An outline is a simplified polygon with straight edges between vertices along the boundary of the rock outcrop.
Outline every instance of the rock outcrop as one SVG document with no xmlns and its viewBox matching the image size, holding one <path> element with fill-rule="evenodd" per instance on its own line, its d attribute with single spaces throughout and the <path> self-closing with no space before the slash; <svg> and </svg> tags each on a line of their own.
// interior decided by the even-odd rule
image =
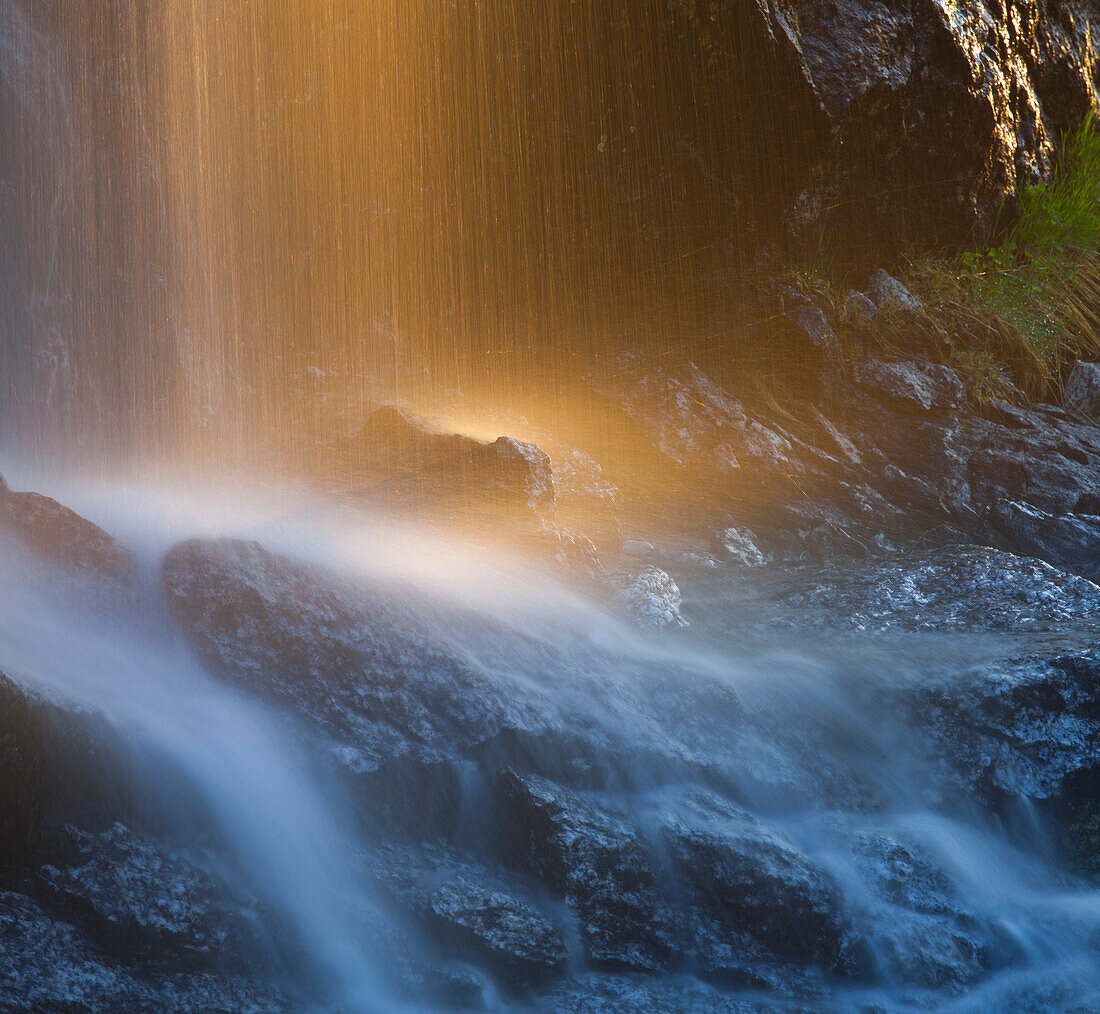
<svg viewBox="0 0 1100 1014">
<path fill-rule="evenodd" d="M 11 491 L 0 476 L 0 530 L 8 530 L 35 553 L 71 571 L 117 581 L 128 581 L 134 577 L 137 567 L 135 556 L 101 528 L 53 499 L 34 492 Z"/>
<path fill-rule="evenodd" d="M 1091 1 L 1033 0 L 1020 4 L 972 0 L 956 5 L 927 0 L 843 0 L 833 3 L 786 0 L 760 9 L 758 17 L 771 23 L 775 47 L 789 49 L 794 79 L 819 100 L 827 118 L 829 137 L 790 218 L 792 229 L 819 242 L 822 231 L 857 258 L 892 253 L 911 241 L 962 242 L 987 237 L 999 219 L 1008 217 L 1019 189 L 1040 182 L 1051 169 L 1061 132 L 1076 125 L 1097 102 L 1097 9 Z"/>
</svg>

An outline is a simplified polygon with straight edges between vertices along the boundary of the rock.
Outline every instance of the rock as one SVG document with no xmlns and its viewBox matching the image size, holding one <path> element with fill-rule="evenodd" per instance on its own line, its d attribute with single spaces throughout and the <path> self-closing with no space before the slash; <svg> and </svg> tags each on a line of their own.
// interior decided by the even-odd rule
<svg viewBox="0 0 1100 1014">
<path fill-rule="evenodd" d="M 0 477 L 0 526 L 10 531 L 37 554 L 64 568 L 74 572 L 121 582 L 133 580 L 137 570 L 136 557 L 102 529 L 51 498 L 32 492 L 13 492 Z"/>
<path fill-rule="evenodd" d="M 745 957 L 840 969 L 847 932 L 836 885 L 783 836 L 748 813 L 704 793 L 689 794 L 681 810 L 663 823 L 662 834 L 678 877 L 690 893 L 688 924 L 697 927 L 697 939 L 710 935 L 722 944 L 716 952 L 701 955 L 711 974 L 734 978 Z"/>
<path fill-rule="evenodd" d="M 838 337 L 821 309 L 812 305 L 801 305 L 789 310 L 785 314 L 807 338 L 812 348 L 821 355 L 834 359 L 840 355 L 840 345 Z"/>
<path fill-rule="evenodd" d="M 1044 562 L 985 547 L 954 547 L 940 550 L 909 551 L 904 554 L 827 567 L 808 581 L 800 575 L 794 592 L 781 598 L 784 607 L 792 606 L 814 611 L 815 620 L 799 617 L 797 624 L 843 625 L 860 630 L 882 630 L 1059 631 L 1081 630 L 1100 624 L 1100 587 L 1087 580 L 1058 570 Z"/>
<path fill-rule="evenodd" d="M 995 530 L 1009 546 L 1018 552 L 1037 557 L 1069 571 L 1090 578 L 1100 578 L 1100 519 L 1072 514 L 1055 515 L 1022 502 L 1003 501 L 993 505 L 988 513 L 989 521 Z"/>
<path fill-rule="evenodd" d="M 754 568 L 766 565 L 768 559 L 757 545 L 757 536 L 749 529 L 730 526 L 719 532 L 717 536 L 718 543 L 732 561 L 745 567 Z"/>
<path fill-rule="evenodd" d="M 556 978 L 564 972 L 569 955 L 560 931 L 535 904 L 518 896 L 514 877 L 510 881 L 504 872 L 450 848 L 420 844 L 378 847 L 364 857 L 369 869 L 393 903 L 427 933 L 444 952 L 483 966 L 511 989 L 527 988 Z"/>
<path fill-rule="evenodd" d="M 410 818 L 440 827 L 458 818 L 455 760 L 461 751 L 492 738 L 508 725 L 540 727 L 527 711 L 530 701 L 518 686 L 493 680 L 461 660 L 461 651 L 434 640 L 430 609 L 412 607 L 399 590 L 361 586 L 320 569 L 286 560 L 253 543 L 225 540 L 193 540 L 173 547 L 164 559 L 163 576 L 170 603 L 184 632 L 211 671 L 301 716 L 333 741 L 337 762 L 373 787 L 375 805 L 397 823 Z M 462 614 L 452 611 L 446 621 L 451 632 L 462 631 Z M 477 616 L 467 619 L 477 629 Z"/>
<path fill-rule="evenodd" d="M 850 290 L 846 296 L 845 305 L 845 312 L 849 317 L 866 322 L 872 320 L 879 310 L 876 304 L 866 293 L 856 290 Z"/>
<path fill-rule="evenodd" d="M 1100 363 L 1095 363 L 1078 361 L 1072 369 L 1065 385 L 1063 400 L 1066 408 L 1091 420 L 1100 420 Z"/>
<path fill-rule="evenodd" d="M 0 868 L 30 868 L 42 861 L 52 834 L 51 825 L 78 811 L 87 816 L 128 816 L 132 805 L 128 755 L 119 735 L 97 716 L 74 708 L 62 706 L 32 692 L 0 673 Z"/>
<path fill-rule="evenodd" d="M 500 969 L 514 985 L 528 986 L 560 974 L 569 956 L 561 936 L 553 926 L 530 906 L 502 892 L 491 890 L 459 876 L 441 885 L 430 897 L 428 907 L 443 939 L 483 959 L 494 969 Z"/>
<path fill-rule="evenodd" d="M 914 846 L 885 831 L 862 831 L 849 840 L 856 869 L 869 890 L 858 892 L 856 922 L 866 930 L 876 973 L 892 982 L 955 992 L 978 981 L 997 963 L 1006 964 L 1010 957 L 1018 957 L 1004 935 L 959 901 L 946 874 Z"/>
<path fill-rule="evenodd" d="M 631 350 L 618 355 L 606 372 L 586 378 L 593 388 L 620 408 L 668 462 L 684 467 L 706 469 L 713 475 L 733 475 L 749 463 L 772 470 L 778 462 L 785 462 L 793 447 L 782 434 L 747 416 L 742 404 L 691 362 L 678 366 L 655 365 L 643 353 Z"/>
<path fill-rule="evenodd" d="M 758 18 L 775 23 L 775 45 L 789 47 L 793 66 L 786 79 L 796 95 L 809 88 L 824 106 L 830 137 L 818 148 L 818 160 L 790 214 L 790 227 L 807 248 L 819 249 L 824 242 L 834 254 L 861 264 L 876 256 L 894 258 L 911 243 L 979 243 L 992 234 L 1004 208 L 1011 215 L 1019 190 L 1036 183 L 1051 167 L 1060 132 L 1075 126 L 1097 102 L 1090 6 L 1046 3 L 949 6 L 930 0 L 895 5 L 856 0 L 814 2 L 763 8 Z M 811 129 L 812 117 L 804 116 L 802 130 Z"/>
<path fill-rule="evenodd" d="M 171 1010 L 189 1014 L 218 1010 L 233 1014 L 257 1014 L 261 1011 L 300 1011 L 300 1007 L 266 984 L 251 925 L 255 923 L 254 900 L 168 846 L 119 822 L 138 814 L 131 755 L 115 730 L 93 715 L 31 694 L 12 681 L 0 676 L 0 1011 L 63 1010 L 77 1014 L 95 1014 L 107 1010 Z"/>
<path fill-rule="evenodd" d="M 996 806 L 1018 798 L 1044 803 L 1063 816 L 1074 815 L 1085 802 L 1096 799 L 1092 789 L 1100 772 L 1100 663 L 1093 651 L 1048 659 L 1029 659 L 980 667 L 912 690 L 910 699 L 915 718 L 931 732 L 959 784 Z"/>
<path fill-rule="evenodd" d="M 622 551 L 623 555 L 645 559 L 650 559 L 655 556 L 656 551 L 652 543 L 642 540 L 628 539 L 624 539 L 622 545 Z"/>
<path fill-rule="evenodd" d="M 181 1014 L 207 1014 L 212 1011 L 237 1014 L 305 1014 L 302 1006 L 273 987 L 249 981 L 247 977 L 212 972 L 182 973 L 121 964 L 105 955 L 71 921 L 58 918 L 33 899 L 14 892 L 0 893 L 0 1010 L 8 1014 L 33 1011 L 63 1011 L 67 1014 L 102 1014 L 106 1011 L 172 1011 Z"/>
<path fill-rule="evenodd" d="M 534 874 L 555 893 L 565 898 L 578 914 L 586 952 L 591 961 L 601 966 L 654 971 L 667 965 L 672 952 L 672 928 L 658 891 L 657 880 L 650 856 L 640 836 L 626 821 L 547 781 L 506 771 L 500 780 L 502 830 L 510 837 L 509 855 L 518 867 Z"/>
<path fill-rule="evenodd" d="M 383 501 L 420 508 L 437 508 L 450 505 L 549 514 L 554 513 L 555 493 L 550 458 L 536 446 L 503 436 L 488 444 L 465 436 L 435 432 L 422 420 L 390 405 L 377 409 L 355 436 L 334 442 L 322 458 L 322 465 L 352 479 L 358 487 Z"/>
<path fill-rule="evenodd" d="M 590 974 L 561 984 L 548 993 L 549 1010 L 557 1014 L 621 1014 L 639 1012 L 647 1014 L 841 1014 L 841 1007 L 819 1001 L 812 1006 L 792 1005 L 788 1001 L 733 996 L 712 987 L 689 975 L 664 975 L 660 977 L 614 976 Z M 859 1014 L 878 1014 L 870 1009 Z M 851 1014 L 853 1008 L 847 1008 L 844 1014 Z"/>
<path fill-rule="evenodd" d="M 56 905 L 70 911 L 88 924 L 99 947 L 127 961 L 145 959 L 162 962 L 169 956 L 191 967 L 243 968 L 245 950 L 255 952 L 257 941 L 250 939 L 249 920 L 254 921 L 258 903 L 180 855 L 172 853 L 117 822 L 103 832 L 89 833 L 71 826 L 66 829 L 67 844 L 65 860 L 38 870 L 38 883 Z"/>
<path fill-rule="evenodd" d="M 923 310 L 923 304 L 908 289 L 904 284 L 881 268 L 869 277 L 867 292 L 876 310 L 882 310 L 892 306 L 915 313 Z"/>
<path fill-rule="evenodd" d="M 637 573 L 615 576 L 613 582 L 612 605 L 622 613 L 644 626 L 659 629 L 687 627 L 690 623 L 680 613 L 682 597 L 676 582 L 664 571 L 656 567 L 650 566 Z"/>
<path fill-rule="evenodd" d="M 958 409 L 963 403 L 964 388 L 957 374 L 951 368 L 916 361 L 892 362 L 870 360 L 855 365 L 854 378 L 858 384 L 895 400 L 914 405 L 927 412 L 933 409 Z"/>
</svg>

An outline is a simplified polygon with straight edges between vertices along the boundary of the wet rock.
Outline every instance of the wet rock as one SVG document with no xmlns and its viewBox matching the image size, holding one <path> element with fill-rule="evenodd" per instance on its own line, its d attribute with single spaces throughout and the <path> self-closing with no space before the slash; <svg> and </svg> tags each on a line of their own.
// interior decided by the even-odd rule
<svg viewBox="0 0 1100 1014">
<path fill-rule="evenodd" d="M 856 382 L 877 393 L 926 411 L 934 409 L 957 409 L 962 405 L 964 389 L 958 375 L 948 367 L 934 365 L 919 361 L 895 362 L 869 360 L 856 365 L 854 375 Z"/>
<path fill-rule="evenodd" d="M 255 957 L 250 899 L 160 842 L 117 822 L 139 812 L 132 762 L 115 732 L 93 715 L 28 693 L 12 681 L 0 676 L 0 1011 L 62 1010 L 76 1014 L 131 1010 L 172 1010 L 187 1014 L 221 1010 L 234 1014 L 300 1010 L 298 1006 L 262 983 L 261 960 L 246 970 L 244 956 Z"/>
<path fill-rule="evenodd" d="M 117 581 L 130 581 L 136 573 L 137 567 L 135 556 L 99 527 L 51 498 L 32 492 L 14 492 L 0 479 L 0 528 L 6 528 L 37 554 L 64 568 L 75 572 Z"/>
<path fill-rule="evenodd" d="M 757 537 L 751 530 L 734 526 L 729 526 L 718 533 L 717 540 L 726 556 L 734 562 L 745 567 L 754 568 L 766 565 L 768 558 L 759 547 Z"/>
<path fill-rule="evenodd" d="M 840 355 L 839 339 L 822 310 L 811 304 L 795 306 L 785 314 L 791 320 L 808 341 L 810 345 L 818 354 L 834 359 Z"/>
<path fill-rule="evenodd" d="M 60 705 L 32 692 L 0 673 L 0 865 L 7 868 L 30 868 L 44 860 L 47 840 L 52 836 L 51 825 L 68 814 L 80 811 L 86 816 L 126 815 L 132 807 L 130 763 L 117 733 L 95 715 Z"/>
<path fill-rule="evenodd" d="M 833 969 L 839 968 L 847 932 L 836 885 L 784 836 L 751 815 L 716 798 L 696 793 L 661 828 L 677 877 L 690 893 L 688 925 L 694 925 L 697 943 L 709 938 L 711 946 L 700 957 L 710 974 L 737 979 L 748 958 L 793 962 Z"/>
<path fill-rule="evenodd" d="M 416 921 L 446 953 L 480 965 L 511 988 L 526 988 L 546 982 L 562 974 L 569 957 L 561 932 L 535 905 L 519 896 L 498 870 L 477 863 L 468 856 L 440 846 L 388 846 L 375 850 L 366 857 L 367 865 L 390 899 Z"/>
<path fill-rule="evenodd" d="M 1074 365 L 1066 382 L 1063 395 L 1064 405 L 1070 410 L 1090 419 L 1100 420 L 1100 364 L 1080 361 Z"/>
<path fill-rule="evenodd" d="M 1003 501 L 993 505 L 989 512 L 990 523 L 1003 540 L 1016 551 L 1048 561 L 1069 571 L 1091 578 L 1100 577 L 1100 518 L 1070 514 L 1053 514 L 1023 502 Z"/>
<path fill-rule="evenodd" d="M 855 922 L 866 928 L 874 974 L 892 982 L 956 991 L 981 979 L 997 961 L 1004 962 L 1011 950 L 1005 938 L 959 901 L 946 874 L 911 845 L 884 831 L 858 832 L 851 841 L 856 868 L 871 894 L 864 890 L 857 891 Z"/>
<path fill-rule="evenodd" d="M 102 1014 L 106 1011 L 173 1011 L 182 1014 L 206 1014 L 213 1010 L 229 1014 L 303 1014 L 302 1006 L 273 988 L 236 976 L 210 972 L 187 974 L 149 974 L 150 969 L 128 967 L 108 958 L 72 923 L 56 916 L 23 894 L 0 892 L 0 1011 L 10 1014 L 33 1011 L 63 1011 L 67 1014 Z"/>
<path fill-rule="evenodd" d="M 611 602 L 617 610 L 643 626 L 658 629 L 680 628 L 688 626 L 689 622 L 680 612 L 682 597 L 676 582 L 664 571 L 656 567 L 650 566 L 637 573 L 616 576 L 613 580 L 614 589 Z"/>
<path fill-rule="evenodd" d="M 508 978 L 517 985 L 531 985 L 560 973 L 568 957 L 561 935 L 534 909 L 504 893 L 486 888 L 462 877 L 456 877 L 440 886 L 431 896 L 428 905 L 431 915 L 440 927 L 440 935 L 453 944 L 483 959 L 493 968 L 503 970 Z"/>
<path fill-rule="evenodd" d="M 627 1012 L 645 1012 L 649 1014 L 839 1014 L 841 1008 L 826 1002 L 815 1002 L 812 1007 L 776 1000 L 729 996 L 689 976 L 635 977 L 620 977 L 589 975 L 562 984 L 547 995 L 548 1010 L 558 1014 L 623 1014 Z"/>
<path fill-rule="evenodd" d="M 63 861 L 40 868 L 37 882 L 56 905 L 70 911 L 89 926 L 98 946 L 126 960 L 142 959 L 162 962 L 171 957 L 193 967 L 241 967 L 257 904 L 219 878 L 117 822 L 103 832 L 90 833 L 71 826 L 66 829 L 67 844 Z"/>
<path fill-rule="evenodd" d="M 923 308 L 923 304 L 908 289 L 904 284 L 881 268 L 871 275 L 868 282 L 867 293 L 876 310 L 882 310 L 892 306 L 912 312 L 920 312 Z"/>
<path fill-rule="evenodd" d="M 929 729 L 959 783 L 996 805 L 1015 798 L 1040 801 L 1071 811 L 1095 795 L 1092 789 L 1100 770 L 1100 663 L 1091 651 L 1044 660 L 1029 659 L 979 668 L 913 691 L 911 697 L 916 719 Z"/>
<path fill-rule="evenodd" d="M 225 540 L 195 540 L 175 546 L 164 559 L 163 574 L 171 605 L 186 635 L 212 671 L 302 716 L 334 741 L 338 763 L 373 783 L 386 797 L 374 801 L 395 820 L 410 818 L 445 825 L 456 818 L 456 774 L 452 765 L 456 752 L 489 739 L 507 725 L 540 726 L 520 688 L 492 680 L 430 637 L 431 616 L 420 603 L 409 603 L 399 590 L 363 587 L 317 568 L 286 560 L 253 543 Z M 452 613 L 446 621 L 460 631 L 463 617 Z"/>
<path fill-rule="evenodd" d="M 599 965 L 652 971 L 666 966 L 672 954 L 674 936 L 658 888 L 652 861 L 640 835 L 624 820 L 546 780 L 505 771 L 500 779 L 502 829 L 508 834 L 510 857 L 519 867 L 535 875 L 576 911 L 588 957 Z"/>
<path fill-rule="evenodd" d="M 821 612 L 811 620 L 804 616 L 794 622 L 849 626 L 859 629 L 1034 631 L 1076 630 L 1100 623 L 1100 587 L 1083 578 L 1060 571 L 1045 562 L 989 548 L 961 546 L 942 550 L 910 551 L 900 555 L 864 560 L 856 564 L 830 565 L 807 581 L 800 577 L 795 591 L 780 598 L 783 605 Z"/>
</svg>

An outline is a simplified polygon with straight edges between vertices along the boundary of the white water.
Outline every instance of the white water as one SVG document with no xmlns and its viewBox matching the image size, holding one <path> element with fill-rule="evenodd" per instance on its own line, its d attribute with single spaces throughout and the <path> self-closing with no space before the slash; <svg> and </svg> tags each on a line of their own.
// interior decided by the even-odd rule
<svg viewBox="0 0 1100 1014">
<path fill-rule="evenodd" d="M 887 984 L 853 992 L 853 997 L 901 1003 L 901 1007 L 969 1012 L 1011 1010 L 1021 990 L 1050 986 L 1087 1005 L 1100 996 L 1100 971 L 1093 947 L 1100 934 L 1100 893 L 1057 872 L 1034 841 L 1015 837 L 975 815 L 950 815 L 935 809 L 936 786 L 891 717 L 867 710 L 861 688 L 864 680 L 920 678 L 932 660 L 888 651 L 858 663 L 822 656 L 812 663 L 790 650 L 748 663 L 727 649 L 710 649 L 701 641 L 655 640 L 635 632 L 565 589 L 530 574 L 521 565 L 426 534 L 315 508 L 298 492 L 213 488 L 201 496 L 184 482 L 155 488 L 109 484 L 47 489 L 139 549 L 146 573 L 141 600 L 121 616 L 78 587 L 59 591 L 58 575 L 33 568 L 9 545 L 0 561 L 0 668 L 22 683 L 101 712 L 145 752 L 181 774 L 214 821 L 213 832 L 291 937 L 308 974 L 304 988 L 325 1009 L 364 1014 L 402 1009 L 387 985 L 383 938 L 390 918 L 358 876 L 354 845 L 340 795 L 311 769 L 308 741 L 283 715 L 208 676 L 185 648 L 162 607 L 156 570 L 164 551 L 180 538 L 198 535 L 254 536 L 274 549 L 374 581 L 402 581 L 421 600 L 439 638 L 470 663 L 524 692 L 535 691 L 564 723 L 577 714 L 605 729 L 625 728 L 641 746 L 649 739 L 683 737 L 684 750 L 692 748 L 692 731 L 662 721 L 642 698 L 655 669 L 734 686 L 746 705 L 812 715 L 840 741 L 851 740 L 879 766 L 870 773 L 894 800 L 885 813 L 835 814 L 813 807 L 783 804 L 768 816 L 842 884 L 848 904 L 875 906 L 844 844 L 853 833 L 888 830 L 919 846 L 948 876 L 960 903 L 993 922 L 1020 947 L 1021 959 L 954 1000 L 916 990 L 897 992 Z M 632 799 L 645 794 L 646 774 L 639 769 Z M 709 749 L 711 730 L 701 725 L 698 740 Z M 492 625 L 483 629 L 467 621 L 472 614 Z"/>
<path fill-rule="evenodd" d="M 0 549 L 0 669 L 23 685 L 101 713 L 142 752 L 183 778 L 215 823 L 209 830 L 226 846 L 233 864 L 246 873 L 250 888 L 266 902 L 295 943 L 311 990 L 350 1014 L 391 1011 L 398 1007 L 376 962 L 374 938 L 383 915 L 356 871 L 357 863 L 335 796 L 305 762 L 305 743 L 294 727 L 262 704 L 207 676 L 169 624 L 151 580 L 146 585 L 144 599 L 130 616 L 101 610 L 77 588 L 72 595 L 57 594 L 60 574 L 28 573 L 25 555 L 5 544 Z"/>
</svg>

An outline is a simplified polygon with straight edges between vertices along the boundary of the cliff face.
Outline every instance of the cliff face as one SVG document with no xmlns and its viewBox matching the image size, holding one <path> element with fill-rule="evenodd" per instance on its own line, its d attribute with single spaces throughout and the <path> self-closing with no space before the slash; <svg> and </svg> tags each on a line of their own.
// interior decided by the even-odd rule
<svg viewBox="0 0 1100 1014">
<path fill-rule="evenodd" d="M 988 237 L 1002 210 L 1010 217 L 1019 188 L 1039 182 L 1052 166 L 1060 133 L 1078 122 L 1097 101 L 1097 47 L 1100 40 L 1100 7 L 1092 0 L 888 0 L 770 0 L 752 6 L 775 51 L 788 54 L 773 64 L 790 68 L 790 87 L 803 87 L 819 102 L 829 133 L 786 220 L 795 241 L 818 243 L 823 235 L 850 251 L 886 256 L 908 242 L 953 243 Z M 744 4 L 710 5 L 710 14 L 737 21 Z M 816 121 L 794 129 L 819 129 Z"/>
</svg>

